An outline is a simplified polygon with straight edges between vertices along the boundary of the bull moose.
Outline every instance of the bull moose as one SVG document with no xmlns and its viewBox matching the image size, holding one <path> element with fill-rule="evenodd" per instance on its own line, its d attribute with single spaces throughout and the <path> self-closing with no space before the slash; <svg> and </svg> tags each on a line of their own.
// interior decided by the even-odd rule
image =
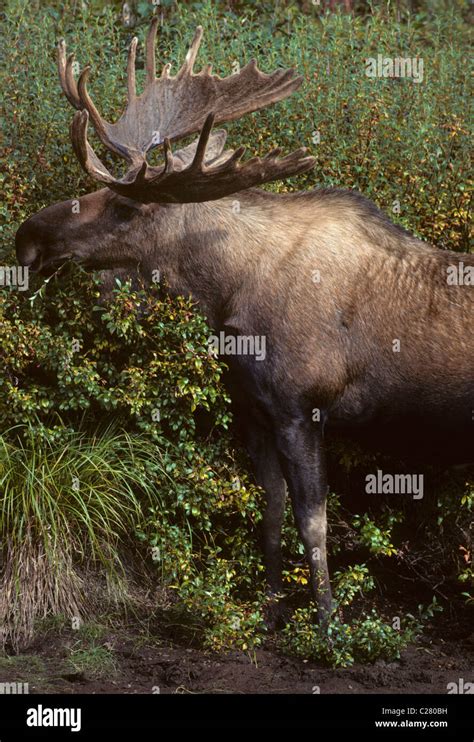
<svg viewBox="0 0 474 742">
<path fill-rule="evenodd" d="M 332 605 L 326 553 L 326 515 L 327 477 L 323 437 L 332 431 L 370 430 L 439 456 L 449 442 L 457 460 L 471 459 L 474 394 L 473 289 L 469 281 L 449 281 L 449 272 L 461 262 L 472 272 L 473 256 L 437 249 L 392 223 L 372 202 L 353 191 L 333 189 L 277 194 L 257 189 L 257 185 L 309 171 L 317 161 L 302 148 L 280 158 L 280 149 L 242 162 L 244 147 L 225 149 L 226 131 L 212 129 L 214 124 L 232 120 L 286 98 L 303 83 L 292 69 L 262 73 L 253 59 L 238 72 L 222 78 L 212 73 L 210 64 L 197 73 L 193 70 L 203 31 L 198 26 L 183 65 L 174 77 L 167 63 L 158 79 L 154 71 L 157 19 L 153 19 L 146 41 L 146 80 L 143 94 L 136 95 L 135 76 L 136 37 L 130 44 L 127 70 L 128 104 L 115 125 L 103 120 L 87 91 L 88 66 L 75 81 L 72 54 L 66 57 L 65 41 L 58 43 L 59 80 L 65 95 L 76 110 L 70 131 L 74 150 L 84 170 L 104 187 L 77 199 L 80 209 L 73 209 L 71 200 L 46 207 L 23 223 L 15 236 L 18 262 L 42 273 L 72 259 L 109 277 L 124 275 L 150 283 L 155 270 L 165 277 L 170 293 L 193 296 L 215 331 L 234 338 L 265 338 L 265 354 L 237 353 L 228 357 L 231 389 L 240 412 L 258 484 L 265 490 L 264 548 L 269 590 L 277 594 L 281 589 L 281 529 L 287 486 L 309 565 L 311 586 L 320 619 L 326 620 Z M 102 144 L 128 164 L 126 175 L 116 179 L 97 156 L 87 139 L 89 118 Z M 198 140 L 173 153 L 171 143 L 199 132 Z M 152 167 L 147 161 L 147 152 L 162 147 L 163 163 Z"/>
</svg>

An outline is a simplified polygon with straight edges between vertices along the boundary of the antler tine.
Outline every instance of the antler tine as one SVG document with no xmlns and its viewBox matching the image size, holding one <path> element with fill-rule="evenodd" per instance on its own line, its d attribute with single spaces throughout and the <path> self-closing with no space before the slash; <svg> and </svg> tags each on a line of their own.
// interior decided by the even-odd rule
<svg viewBox="0 0 474 742">
<path fill-rule="evenodd" d="M 201 42 L 203 33 L 203 26 L 197 26 L 191 45 L 186 55 L 185 60 L 177 75 L 177 79 L 181 79 L 184 75 L 191 75 L 193 72 L 193 68 Z"/>
<path fill-rule="evenodd" d="M 238 162 L 242 157 L 246 150 L 246 148 L 244 145 L 240 145 L 232 154 L 229 158 L 222 163 L 222 166 L 228 167 L 230 165 Z"/>
<path fill-rule="evenodd" d="M 165 138 L 163 145 L 164 151 L 165 162 L 164 171 L 160 172 L 158 177 L 165 173 L 170 173 L 174 171 L 174 166 L 171 146 L 169 138 Z"/>
<path fill-rule="evenodd" d="M 155 81 L 156 74 L 155 55 L 155 49 L 156 37 L 158 22 L 158 18 L 156 15 L 152 20 L 147 36 L 146 43 L 146 84 L 149 85 Z"/>
<path fill-rule="evenodd" d="M 64 39 L 61 39 L 58 44 L 58 69 L 61 88 L 69 101 L 74 108 L 81 110 L 82 106 L 78 95 L 77 88 L 72 71 L 72 66 L 75 56 L 74 54 L 70 54 L 66 60 L 66 44 Z"/>
<path fill-rule="evenodd" d="M 87 141 L 87 134 L 88 116 L 87 112 L 81 111 L 77 111 L 71 122 L 70 129 L 71 138 L 73 149 L 83 169 L 90 174 L 91 174 L 88 164 Z"/>
<path fill-rule="evenodd" d="M 163 66 L 162 70 L 161 77 L 166 78 L 168 78 L 171 67 L 171 63 L 167 63 Z"/>
<path fill-rule="evenodd" d="M 87 81 L 90 70 L 90 66 L 86 66 L 79 77 L 78 86 L 79 97 L 83 108 L 87 110 L 92 121 L 95 129 L 99 137 L 106 147 L 125 159 L 128 163 L 133 163 L 134 161 L 128 148 L 120 145 L 117 141 L 113 141 L 108 134 L 106 123 L 102 118 L 96 108 L 87 90 Z M 141 157 L 140 162 L 143 162 Z"/>
<path fill-rule="evenodd" d="M 105 137 L 107 140 L 107 134 L 106 134 L 103 120 L 96 108 L 87 90 L 87 81 L 91 68 L 88 64 L 83 70 L 78 81 L 78 92 L 83 108 L 87 110 L 92 120 L 98 134 L 100 138 Z"/>
<path fill-rule="evenodd" d="M 76 112 L 71 123 L 71 138 L 74 151 L 83 169 L 96 180 L 111 185 L 115 180 L 103 164 L 95 154 L 88 142 L 87 138 L 87 134 L 89 114 L 86 110 L 81 110 Z"/>
<path fill-rule="evenodd" d="M 73 67 L 75 59 L 74 53 L 71 53 L 67 58 L 65 70 L 65 81 L 69 91 L 71 97 L 73 97 L 76 102 L 76 107 L 81 106 L 76 82 L 74 76 L 73 71 Z"/>
<path fill-rule="evenodd" d="M 136 98 L 135 64 L 136 51 L 138 40 L 136 36 L 132 40 L 129 48 L 127 66 L 127 79 L 128 101 L 129 103 Z"/>
<path fill-rule="evenodd" d="M 73 72 L 73 67 L 75 55 L 71 54 L 66 57 L 66 43 L 62 38 L 58 44 L 58 54 L 57 58 L 59 77 L 62 90 L 73 107 L 80 111 L 86 110 L 90 116 L 99 137 L 106 146 L 131 164 L 136 165 L 144 159 L 134 150 L 111 136 L 113 129 L 100 115 L 91 99 L 87 90 L 87 81 L 90 70 L 89 66 L 85 66 L 76 84 Z M 135 92 L 135 72 L 134 65 L 137 40 L 133 39 L 129 49 L 128 74 L 128 89 L 129 101 L 134 101 L 136 97 Z"/>
<path fill-rule="evenodd" d="M 147 181 L 146 174 L 147 176 L 148 166 L 146 162 L 147 161 L 144 161 L 137 174 L 134 180 L 134 183 L 140 186 L 146 185 Z"/>
<path fill-rule="evenodd" d="M 201 168 L 203 163 L 206 150 L 211 130 L 213 126 L 215 118 L 215 114 L 212 112 L 207 116 L 201 131 L 194 159 L 190 167 L 191 170 L 196 170 Z"/>
</svg>

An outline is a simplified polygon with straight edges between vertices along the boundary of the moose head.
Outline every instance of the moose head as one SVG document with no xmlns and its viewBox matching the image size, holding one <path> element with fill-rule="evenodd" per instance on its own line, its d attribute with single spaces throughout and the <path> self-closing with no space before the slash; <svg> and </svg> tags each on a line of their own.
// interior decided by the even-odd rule
<svg viewBox="0 0 474 742">
<path fill-rule="evenodd" d="M 214 125 L 235 119 L 284 99 L 300 86 L 303 77 L 295 77 L 293 70 L 278 70 L 270 74 L 261 73 L 253 59 L 239 72 L 223 78 L 212 74 L 210 64 L 196 74 L 193 68 L 204 31 L 198 26 L 184 63 L 174 77 L 170 73 L 170 64 L 164 65 L 160 77 L 156 79 L 155 48 L 158 19 L 154 18 L 146 40 L 146 81 L 143 93 L 137 97 L 135 79 L 136 37 L 132 40 L 129 50 L 127 72 L 128 104 L 118 123 L 110 124 L 101 117 L 87 90 L 90 67 L 84 67 L 77 84 L 73 74 L 74 54 L 67 56 L 64 39 L 58 44 L 58 64 L 61 87 L 67 99 L 77 111 L 71 125 L 72 144 L 82 168 L 104 188 L 73 201 L 67 201 L 45 208 L 23 223 L 15 237 L 19 263 L 44 272 L 72 257 L 91 267 L 109 266 L 131 268 L 144 261 L 137 259 L 137 235 L 142 234 L 144 239 L 159 232 L 165 235 L 170 214 L 184 219 L 185 210 L 168 208 L 170 204 L 195 204 L 212 201 L 266 182 L 298 174 L 313 167 L 315 160 L 302 148 L 280 159 L 280 149 L 273 150 L 263 158 L 255 157 L 242 164 L 245 146 L 225 150 L 226 132 L 222 129 L 213 131 Z M 120 178 L 115 178 L 96 155 L 87 138 L 90 119 L 101 142 L 107 149 L 125 161 L 128 171 Z M 150 167 L 146 154 L 158 147 L 163 150 L 164 164 Z M 171 143 L 196 133 L 200 136 L 191 144 L 172 153 Z"/>
</svg>

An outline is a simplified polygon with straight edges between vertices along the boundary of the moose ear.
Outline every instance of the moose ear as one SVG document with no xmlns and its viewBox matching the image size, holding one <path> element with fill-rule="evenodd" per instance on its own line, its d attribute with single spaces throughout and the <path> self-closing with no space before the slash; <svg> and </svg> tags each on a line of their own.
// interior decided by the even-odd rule
<svg viewBox="0 0 474 742">
<path fill-rule="evenodd" d="M 222 155 L 227 137 L 227 132 L 222 128 L 211 133 L 207 147 L 204 163 L 205 165 L 216 164 L 215 161 Z M 199 138 L 196 138 L 191 144 L 181 149 L 174 151 L 172 155 L 176 170 L 181 170 L 191 165 L 195 155 Z M 231 151 L 230 150 L 226 154 L 226 158 Z"/>
</svg>

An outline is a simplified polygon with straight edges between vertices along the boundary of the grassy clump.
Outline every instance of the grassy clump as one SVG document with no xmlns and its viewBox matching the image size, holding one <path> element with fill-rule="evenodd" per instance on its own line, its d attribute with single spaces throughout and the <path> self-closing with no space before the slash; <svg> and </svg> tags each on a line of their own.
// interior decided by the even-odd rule
<svg viewBox="0 0 474 742">
<path fill-rule="evenodd" d="M 108 598 L 126 599 L 126 567 L 123 562 L 123 549 L 143 519 L 143 506 L 156 497 L 152 468 L 163 466 L 158 449 L 145 444 L 144 439 L 130 434 L 111 430 L 89 437 L 82 433 L 68 432 L 59 443 L 37 435 L 36 429 L 23 425 L 6 431 L 0 438 L 0 488 L 2 492 L 0 534 L 4 549 L 4 566 L 1 583 L 0 619 L 3 629 L 14 645 L 31 639 L 36 620 L 50 613 L 81 617 L 88 608 L 88 596 L 85 582 L 87 571 L 93 568 L 102 570 L 107 578 Z"/>
</svg>

